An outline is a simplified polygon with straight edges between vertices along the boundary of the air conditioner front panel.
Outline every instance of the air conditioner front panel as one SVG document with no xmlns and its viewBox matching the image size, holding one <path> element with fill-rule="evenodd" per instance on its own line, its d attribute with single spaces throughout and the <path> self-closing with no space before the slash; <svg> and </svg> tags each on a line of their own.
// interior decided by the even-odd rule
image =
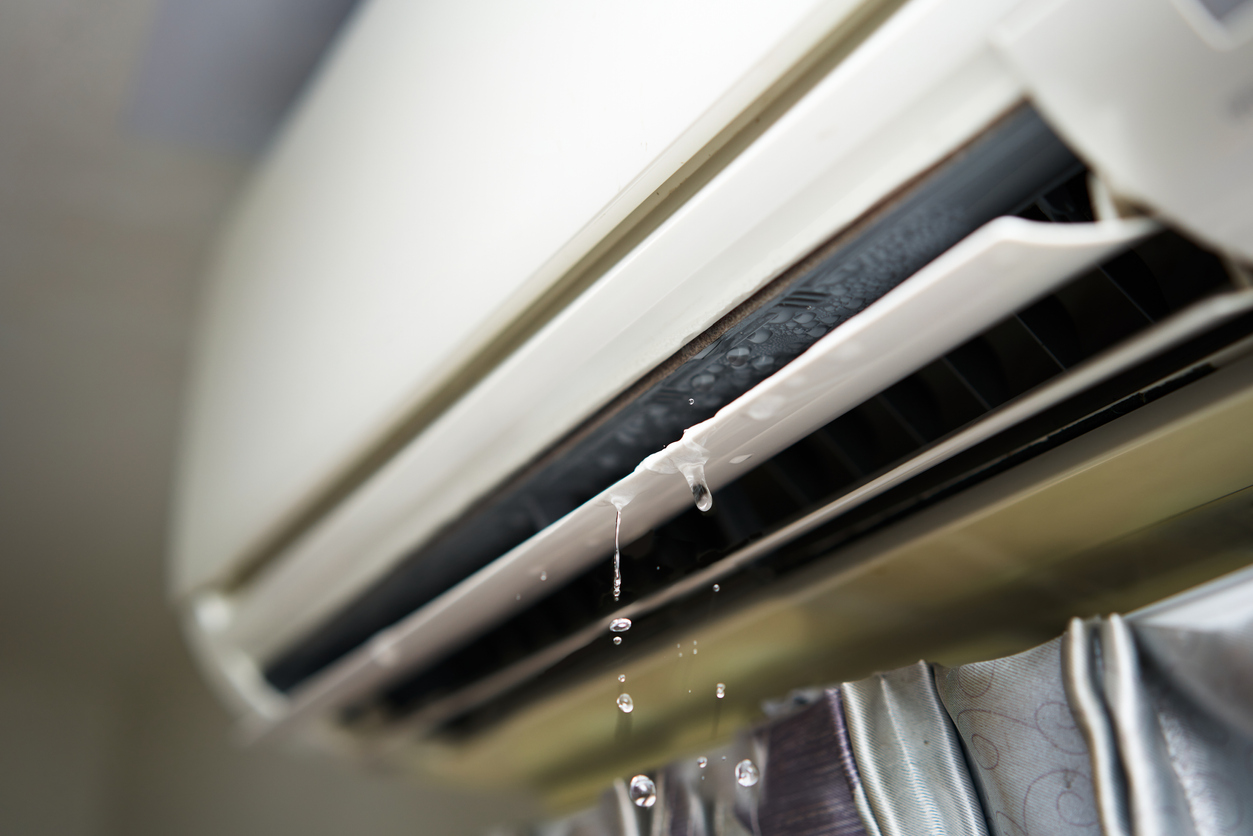
<svg viewBox="0 0 1253 836">
<path fill-rule="evenodd" d="M 655 192 L 746 111 L 848 17 L 866 5 L 852 0 L 784 0 L 772 4 L 679 2 L 589 6 L 572 2 L 419 4 L 379 0 L 363 6 L 277 142 L 233 217 L 212 264 L 203 302 L 175 538 L 174 585 L 179 592 L 237 576 L 303 518 L 311 504 L 366 467 L 362 463 L 436 393 L 475 372 L 473 358 L 537 304 L 573 267 Z"/>
</svg>

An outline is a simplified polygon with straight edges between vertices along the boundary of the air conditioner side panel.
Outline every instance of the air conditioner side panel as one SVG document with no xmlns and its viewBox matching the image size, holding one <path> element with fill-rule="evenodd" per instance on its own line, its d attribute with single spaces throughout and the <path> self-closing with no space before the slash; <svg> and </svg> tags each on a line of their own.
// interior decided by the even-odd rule
<svg viewBox="0 0 1253 836">
<path fill-rule="evenodd" d="M 1253 169 L 1248 164 L 1253 145 L 1253 4 L 1240 2 L 1225 24 L 1212 17 L 1200 0 L 1067 0 L 1027 4 L 1003 27 L 998 38 L 1000 48 L 1050 122 L 1120 196 L 1161 215 L 1212 246 L 1246 261 L 1253 260 L 1253 216 L 1248 195 L 1253 194 Z"/>
</svg>

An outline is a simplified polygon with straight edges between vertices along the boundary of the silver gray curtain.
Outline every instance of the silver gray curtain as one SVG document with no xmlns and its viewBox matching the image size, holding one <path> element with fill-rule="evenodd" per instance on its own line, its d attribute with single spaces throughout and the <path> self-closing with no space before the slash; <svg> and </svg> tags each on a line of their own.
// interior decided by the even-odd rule
<svg viewBox="0 0 1253 836">
<path fill-rule="evenodd" d="M 619 782 L 596 809 L 530 830 L 537 836 L 1078 836 L 1253 836 L 1253 567 L 1125 617 L 1074 619 L 1063 636 L 1016 656 L 948 668 L 924 662 L 835 687 L 796 693 L 781 716 L 710 755 L 706 766 L 684 760 L 654 773 L 658 801 L 646 809 L 632 803 L 625 782 Z M 736 764 L 749 759 L 760 778 L 754 783 L 737 779 Z"/>
</svg>

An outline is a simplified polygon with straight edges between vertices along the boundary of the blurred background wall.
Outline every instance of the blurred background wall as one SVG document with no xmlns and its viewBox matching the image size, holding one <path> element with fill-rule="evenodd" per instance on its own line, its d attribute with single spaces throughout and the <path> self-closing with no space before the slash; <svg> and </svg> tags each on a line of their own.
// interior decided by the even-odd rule
<svg viewBox="0 0 1253 836">
<path fill-rule="evenodd" d="M 197 279 L 218 225 L 285 111 L 352 10 L 351 0 L 0 0 L 0 834 L 365 834 L 478 832 L 493 821 L 529 813 L 525 798 L 472 796 L 352 768 L 316 754 L 235 747 L 228 718 L 210 697 L 186 654 L 162 592 L 167 500 Z"/>
</svg>

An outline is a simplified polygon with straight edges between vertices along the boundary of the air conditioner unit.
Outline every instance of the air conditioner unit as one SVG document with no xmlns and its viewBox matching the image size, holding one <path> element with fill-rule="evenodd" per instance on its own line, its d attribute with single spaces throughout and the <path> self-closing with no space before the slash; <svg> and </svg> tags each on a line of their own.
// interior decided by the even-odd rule
<svg viewBox="0 0 1253 836">
<path fill-rule="evenodd" d="M 1250 562 L 1242 516 L 1253 479 L 1253 290 L 1253 3 L 1200 0 L 800 0 L 733 7 L 696 1 L 590 7 L 576 2 L 420 4 L 375 0 L 359 13 L 234 213 L 207 279 L 177 496 L 171 588 L 203 667 L 252 738 L 317 734 L 345 750 L 420 766 L 465 783 L 539 786 L 559 805 L 586 799 L 631 765 L 658 762 L 749 722 L 764 697 L 932 657 L 954 663 L 1012 652 L 1061 631 L 1072 615 L 1137 607 Z M 618 711 L 619 677 L 630 683 L 634 711 Z"/>
</svg>

